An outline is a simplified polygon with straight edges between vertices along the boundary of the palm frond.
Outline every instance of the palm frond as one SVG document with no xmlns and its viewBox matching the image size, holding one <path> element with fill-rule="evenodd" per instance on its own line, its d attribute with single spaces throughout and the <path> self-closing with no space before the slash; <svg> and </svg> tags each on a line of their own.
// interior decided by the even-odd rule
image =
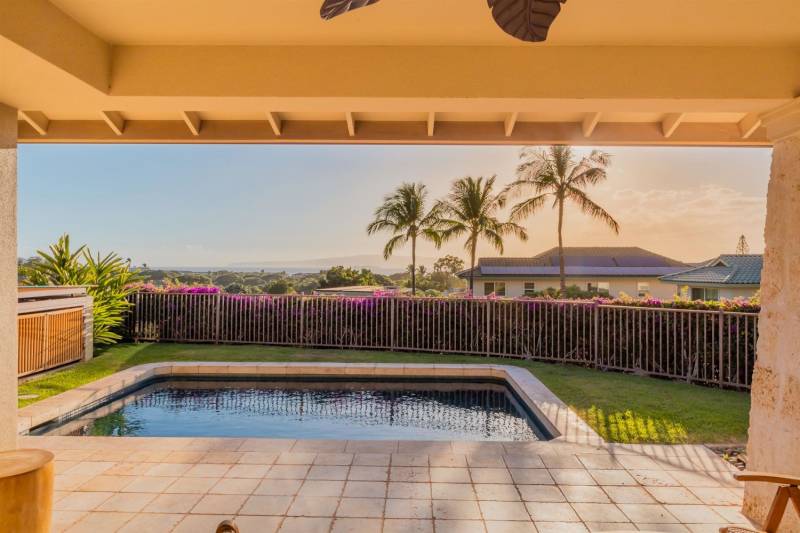
<svg viewBox="0 0 800 533">
<path fill-rule="evenodd" d="M 571 200 L 577 204 L 583 213 L 603 222 L 612 229 L 615 233 L 619 234 L 619 224 L 606 210 L 591 200 L 585 192 L 575 187 L 569 187 L 568 192 L 567 199 Z"/>
<path fill-rule="evenodd" d="M 583 187 L 589 185 L 595 185 L 606 178 L 606 168 L 610 165 L 611 157 L 609 154 L 595 149 L 589 156 L 582 159 L 579 164 L 574 167 L 570 173 L 568 180 L 570 184 L 576 187 Z"/>
<path fill-rule="evenodd" d="M 495 249 L 502 255 L 504 252 L 504 247 L 503 236 L 499 232 L 492 228 L 485 228 L 481 233 L 485 240 L 487 240 L 491 246 Z"/>
<path fill-rule="evenodd" d="M 373 235 L 380 232 L 389 232 L 392 236 L 384 247 L 384 256 L 387 260 L 397 247 L 409 240 L 413 240 L 418 236 L 431 240 L 438 246 L 440 242 L 439 238 L 434 234 L 438 225 L 439 212 L 436 205 L 430 210 L 426 211 L 427 190 L 425 185 L 420 183 L 403 183 L 394 191 L 384 197 L 383 202 L 374 212 L 375 219 L 367 225 L 367 235 Z"/>
<path fill-rule="evenodd" d="M 385 260 L 389 260 L 394 251 L 398 246 L 407 242 L 408 238 L 406 235 L 396 235 L 389 240 L 385 245 L 383 251 L 383 256 Z"/>
<path fill-rule="evenodd" d="M 528 237 L 526 229 L 520 225 L 513 222 L 506 222 L 498 225 L 496 230 L 498 234 L 503 235 L 512 235 L 518 238 L 523 241 L 527 241 Z"/>
<path fill-rule="evenodd" d="M 437 249 L 441 248 L 443 241 L 441 231 L 429 227 L 424 229 L 420 232 L 419 236 L 431 242 L 435 245 Z"/>
<path fill-rule="evenodd" d="M 550 194 L 540 194 L 542 195 L 535 196 L 522 201 L 513 206 L 510 212 L 510 217 L 511 221 L 518 222 L 532 215 L 544 205 Z"/>
</svg>

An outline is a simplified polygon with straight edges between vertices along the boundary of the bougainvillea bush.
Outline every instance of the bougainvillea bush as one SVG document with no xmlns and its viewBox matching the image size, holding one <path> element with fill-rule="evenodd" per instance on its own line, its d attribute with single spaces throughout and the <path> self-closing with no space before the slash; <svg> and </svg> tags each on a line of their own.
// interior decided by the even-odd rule
<svg viewBox="0 0 800 533">
<path fill-rule="evenodd" d="M 223 294 L 211 287 L 145 288 L 131 297 L 134 304 L 130 333 L 135 340 L 272 344 L 326 347 L 403 350 L 499 356 L 569 362 L 613 370 L 639 371 L 649 374 L 727 386 L 748 386 L 752 370 L 757 336 L 757 316 L 753 302 L 694 303 L 605 299 L 579 300 L 480 298 L 416 298 L 401 296 L 360 297 Z"/>
<path fill-rule="evenodd" d="M 700 310 L 720 310 L 730 312 L 739 312 L 758 313 L 760 309 L 760 299 L 758 295 L 748 298 L 739 297 L 732 299 L 722 299 L 717 301 L 690 300 L 677 297 L 671 300 L 662 300 L 655 298 L 637 299 L 622 295 L 617 298 L 595 298 L 591 301 L 604 305 L 615 305 L 641 307 L 679 309 Z"/>
<path fill-rule="evenodd" d="M 163 286 L 158 286 L 151 283 L 138 283 L 131 286 L 134 292 L 149 293 L 174 294 L 217 294 L 221 292 L 220 288 L 215 286 L 201 285 L 168 284 Z"/>
<path fill-rule="evenodd" d="M 722 299 L 718 301 L 691 300 L 677 297 L 671 300 L 663 300 L 656 298 L 635 298 L 627 296 L 623 293 L 619 297 L 613 298 L 599 296 L 590 298 L 572 298 L 567 301 L 574 303 L 655 308 L 698 310 L 721 310 L 729 312 L 739 312 L 758 313 L 760 309 L 760 299 L 759 295 L 749 298 Z M 208 285 L 167 284 L 161 287 L 151 283 L 137 283 L 129 285 L 134 292 L 151 293 L 184 294 L 216 294 L 224 292 L 220 287 Z M 563 300 L 549 296 L 509 298 L 499 297 L 495 295 L 483 296 L 473 296 L 468 290 L 448 296 L 416 296 L 416 298 L 443 298 L 450 299 L 544 301 L 554 302 Z M 411 297 L 406 294 L 393 290 L 376 290 L 372 297 Z M 260 295 L 252 295 L 257 299 Z"/>
</svg>

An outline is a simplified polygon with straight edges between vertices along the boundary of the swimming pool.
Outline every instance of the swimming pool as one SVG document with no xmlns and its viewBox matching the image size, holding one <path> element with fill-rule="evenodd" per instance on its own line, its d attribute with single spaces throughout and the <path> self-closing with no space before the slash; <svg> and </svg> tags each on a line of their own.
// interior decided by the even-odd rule
<svg viewBox="0 0 800 533">
<path fill-rule="evenodd" d="M 32 430 L 33 434 L 55 435 L 253 437 L 312 439 L 437 440 L 502 441 L 532 441 L 552 438 L 545 426 L 503 380 L 379 379 L 327 378 L 256 379 L 249 377 L 222 380 L 171 376 L 167 378 L 152 380 L 137 390 L 128 391 L 80 411 L 70 413 L 51 423 Z"/>
</svg>

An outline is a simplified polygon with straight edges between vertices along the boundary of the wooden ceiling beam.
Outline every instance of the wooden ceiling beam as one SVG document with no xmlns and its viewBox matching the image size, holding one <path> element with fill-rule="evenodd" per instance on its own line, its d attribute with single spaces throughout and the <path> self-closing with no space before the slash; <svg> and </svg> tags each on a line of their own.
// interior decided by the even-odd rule
<svg viewBox="0 0 800 533">
<path fill-rule="evenodd" d="M 125 124 L 126 122 L 119 111 L 100 111 L 101 115 L 103 119 L 112 131 L 118 136 L 123 135 L 125 128 Z"/>
<path fill-rule="evenodd" d="M 282 120 L 280 116 L 277 112 L 267 112 L 267 119 L 272 129 L 275 136 L 280 137 L 282 132 Z"/>
<path fill-rule="evenodd" d="M 675 132 L 685 117 L 685 113 L 668 113 L 663 119 L 661 124 L 663 137 L 669 139 Z"/>
<path fill-rule="evenodd" d="M 350 137 L 355 137 L 356 129 L 355 121 L 353 113 L 349 111 L 345 113 L 345 118 L 347 126 L 347 132 Z"/>
<path fill-rule="evenodd" d="M 761 117 L 756 113 L 749 113 L 737 124 L 741 133 L 742 138 L 745 139 L 749 138 L 762 124 Z"/>
<path fill-rule="evenodd" d="M 583 137 L 582 122 L 517 122 L 510 137 L 506 135 L 501 123 L 494 121 L 478 122 L 436 121 L 434 137 L 429 137 L 419 121 L 358 121 L 358 136 L 352 136 L 339 120 L 314 121 L 300 120 L 283 121 L 281 137 L 277 137 L 265 124 L 265 120 L 202 120 L 202 135 L 195 135 L 182 120 L 126 120 L 124 135 L 116 135 L 103 120 L 50 120 L 46 136 L 41 136 L 30 124 L 19 118 L 19 143 L 140 143 L 144 142 L 161 143 L 268 143 L 393 144 L 530 145 L 564 144 L 603 146 L 627 145 L 672 146 L 771 146 L 765 127 L 759 128 L 743 140 L 738 123 L 706 123 L 684 122 L 670 138 L 664 139 L 661 122 L 634 123 L 606 122 L 595 130 L 590 138 Z M 782 131 L 791 130 L 795 114 L 790 113 L 772 126 Z"/>
<path fill-rule="evenodd" d="M 43 136 L 47 134 L 48 127 L 50 122 L 47 116 L 42 111 L 19 111 L 20 117 L 28 123 L 38 134 Z"/>
<path fill-rule="evenodd" d="M 601 112 L 595 112 L 593 113 L 587 114 L 582 123 L 582 128 L 583 136 L 587 138 L 591 137 L 596 127 L 600 120 L 601 116 Z"/>
<path fill-rule="evenodd" d="M 435 112 L 432 111 L 428 113 L 427 124 L 427 134 L 429 137 L 433 137 L 435 132 Z"/>
<path fill-rule="evenodd" d="M 202 120 L 200 117 L 198 112 L 194 111 L 182 111 L 181 114 L 184 121 L 193 136 L 199 136 L 202 125 Z"/>
<path fill-rule="evenodd" d="M 506 137 L 511 137 L 517 121 L 519 113 L 517 112 L 513 112 L 508 114 L 504 121 L 504 132 Z"/>
</svg>

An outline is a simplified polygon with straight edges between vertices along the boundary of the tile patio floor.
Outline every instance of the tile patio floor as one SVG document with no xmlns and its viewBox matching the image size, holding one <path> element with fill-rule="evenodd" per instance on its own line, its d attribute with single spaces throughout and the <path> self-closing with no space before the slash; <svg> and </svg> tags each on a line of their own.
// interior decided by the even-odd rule
<svg viewBox="0 0 800 533">
<path fill-rule="evenodd" d="M 56 454 L 55 531 L 103 533 L 112 531 L 143 533 L 173 532 L 212 533 L 221 520 L 233 517 L 243 533 L 472 533 L 573 532 L 623 530 L 714 532 L 723 524 L 747 524 L 739 512 L 743 489 L 731 478 L 731 468 L 702 446 L 593 446 L 562 443 L 495 443 L 392 441 L 326 441 L 255 439 L 66 437 L 21 437 L 20 446 L 47 448 Z"/>
</svg>

